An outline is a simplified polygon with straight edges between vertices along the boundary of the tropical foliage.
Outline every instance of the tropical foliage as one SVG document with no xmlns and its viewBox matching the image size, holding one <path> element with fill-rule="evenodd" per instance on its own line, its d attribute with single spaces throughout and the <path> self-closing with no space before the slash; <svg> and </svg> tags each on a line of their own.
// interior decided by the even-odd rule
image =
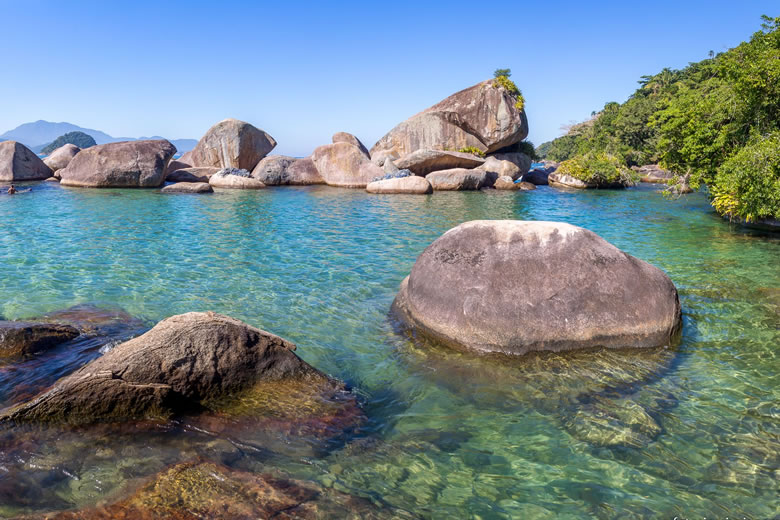
<svg viewBox="0 0 780 520">
<path fill-rule="evenodd" d="M 496 69 L 494 72 L 494 77 L 493 86 L 496 88 L 503 88 L 511 96 L 516 99 L 514 107 L 519 110 L 523 110 L 525 105 L 525 101 L 521 91 L 510 78 L 511 74 L 511 69 Z"/>
<path fill-rule="evenodd" d="M 639 87 L 624 104 L 608 103 L 588 121 L 571 127 L 565 136 L 537 148 L 543 158 L 562 161 L 590 153 L 604 153 L 616 157 L 626 166 L 657 163 L 689 179 L 691 187 L 707 186 L 715 208 L 720 214 L 748 219 L 771 217 L 780 218 L 780 208 L 777 203 L 777 169 L 770 160 L 778 154 L 777 133 L 780 129 L 780 18 L 763 17 L 762 29 L 740 45 L 721 54 L 710 53 L 708 58 L 679 70 L 665 69 L 653 76 L 642 76 Z"/>
<path fill-rule="evenodd" d="M 59 137 L 54 141 L 45 146 L 41 151 L 42 154 L 49 154 L 58 148 L 66 144 L 72 144 L 77 146 L 82 149 L 97 145 L 94 138 L 87 134 L 79 131 L 72 131 L 74 132 L 69 132 Z"/>
<path fill-rule="evenodd" d="M 576 156 L 561 163 L 555 173 L 571 176 L 587 183 L 601 187 L 616 186 L 614 185 L 630 186 L 636 183 L 635 175 L 625 165 L 621 159 L 609 154 L 599 152 Z"/>
</svg>

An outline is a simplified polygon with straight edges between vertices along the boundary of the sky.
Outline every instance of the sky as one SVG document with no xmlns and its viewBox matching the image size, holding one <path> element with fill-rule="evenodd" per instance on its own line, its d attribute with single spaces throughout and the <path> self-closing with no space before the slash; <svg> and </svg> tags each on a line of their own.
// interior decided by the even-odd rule
<svg viewBox="0 0 780 520">
<path fill-rule="evenodd" d="M 270 133 L 279 143 L 274 153 L 305 156 L 340 130 L 356 134 L 368 147 L 398 123 L 455 92 L 491 77 L 495 68 L 511 68 L 513 79 L 524 94 L 530 130 L 529 139 L 538 145 L 561 134 L 563 125 L 585 119 L 609 101 L 623 101 L 636 89 L 638 77 L 706 58 L 709 51 L 721 52 L 740 43 L 760 28 L 760 14 L 780 15 L 778 1 L 757 1 L 554 2 L 456 2 L 364 2 L 158 1 L 0 0 L 2 66 L 0 70 L 0 133 L 32 120 L 65 121 L 118 136 L 162 135 L 171 138 L 199 138 L 213 124 L 230 116 L 246 121 Z"/>
</svg>

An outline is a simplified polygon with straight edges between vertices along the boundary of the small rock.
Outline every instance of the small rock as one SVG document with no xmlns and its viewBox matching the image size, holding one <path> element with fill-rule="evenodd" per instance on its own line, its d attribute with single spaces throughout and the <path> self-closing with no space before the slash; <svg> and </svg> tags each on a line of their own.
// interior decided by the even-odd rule
<svg viewBox="0 0 780 520">
<path fill-rule="evenodd" d="M 213 189 L 210 184 L 201 182 L 181 182 L 166 186 L 160 191 L 163 193 L 213 193 Z"/>
</svg>

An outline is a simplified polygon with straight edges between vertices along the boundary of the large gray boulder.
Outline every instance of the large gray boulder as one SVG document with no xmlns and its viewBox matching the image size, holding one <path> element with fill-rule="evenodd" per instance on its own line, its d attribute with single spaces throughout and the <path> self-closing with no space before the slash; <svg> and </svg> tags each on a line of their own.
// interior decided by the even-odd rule
<svg viewBox="0 0 780 520">
<path fill-rule="evenodd" d="M 0 181 L 18 181 L 39 180 L 46 179 L 52 176 L 52 171 L 36 154 L 20 143 L 13 141 L 4 141 L 0 143 Z"/>
<path fill-rule="evenodd" d="M 261 181 L 267 185 L 303 185 L 324 184 L 325 182 L 319 174 L 311 158 L 296 158 L 287 156 L 275 155 L 270 155 L 261 160 L 252 172 L 252 177 Z"/>
<path fill-rule="evenodd" d="M 229 317 L 210 312 L 194 312 L 166 318 L 145 334 L 117 346 L 72 374 L 57 381 L 52 388 L 32 400 L 0 413 L 0 423 L 41 422 L 78 424 L 166 416 L 182 412 L 197 411 L 204 401 L 232 395 L 260 382 L 289 380 L 326 381 L 330 379 L 294 355 L 295 345 L 283 339 Z"/>
<path fill-rule="evenodd" d="M 220 170 L 219 168 L 201 167 L 191 167 L 172 170 L 169 166 L 165 181 L 179 183 L 208 183 L 210 178 Z"/>
<path fill-rule="evenodd" d="M 384 175 L 382 168 L 371 162 L 366 154 L 356 145 L 345 142 L 340 142 L 322 146 L 315 149 L 312 155 L 312 160 L 320 175 L 327 185 L 351 188 L 364 188 L 376 178 Z"/>
<path fill-rule="evenodd" d="M 488 156 L 487 161 L 491 158 L 501 161 L 507 161 L 515 165 L 519 170 L 518 176 L 512 176 L 516 181 L 518 177 L 523 176 L 529 172 L 533 160 L 526 154 L 515 152 L 511 153 L 495 153 Z"/>
<path fill-rule="evenodd" d="M 524 110 L 516 108 L 517 98 L 491 80 L 487 80 L 458 92 L 398 125 L 378 141 L 370 151 L 371 157 L 396 154 L 401 157 L 422 149 L 459 150 L 465 147 L 475 147 L 486 153 L 494 152 L 523 140 L 528 135 L 528 124 Z"/>
<path fill-rule="evenodd" d="M 56 149 L 42 161 L 56 174 L 57 171 L 66 167 L 77 153 L 81 150 L 78 146 L 68 143 Z"/>
<path fill-rule="evenodd" d="M 427 179 L 419 176 L 412 175 L 410 176 L 385 179 L 374 181 L 367 185 L 366 190 L 368 193 L 381 194 L 428 194 L 432 192 L 432 187 Z"/>
<path fill-rule="evenodd" d="M 343 142 L 351 144 L 355 146 L 368 158 L 371 158 L 368 150 L 365 146 L 357 137 L 352 134 L 345 132 L 338 132 L 332 136 L 332 144 Z"/>
<path fill-rule="evenodd" d="M 487 184 L 489 180 L 487 172 L 483 170 L 473 169 L 455 168 L 453 169 L 444 170 L 433 172 L 426 176 L 426 180 L 430 183 L 434 191 L 449 191 L 472 190 L 478 190 Z"/>
<path fill-rule="evenodd" d="M 0 358 L 31 354 L 40 351 L 46 350 L 73 339 L 80 335 L 79 330 L 66 324 L 16 321 L 0 321 Z"/>
<path fill-rule="evenodd" d="M 557 351 L 595 347 L 630 348 L 666 346 L 673 342 L 681 326 L 681 310 L 676 287 L 663 271 L 621 251 L 590 231 L 566 223 L 504 220 L 467 222 L 447 231 L 420 255 L 394 301 L 393 310 L 405 325 L 433 339 L 462 350 L 520 355 L 533 351 Z"/>
<path fill-rule="evenodd" d="M 285 173 L 285 180 L 288 185 L 310 185 L 325 184 L 325 181 L 319 173 L 316 166 L 313 161 L 312 156 L 298 159 L 288 167 Z"/>
<path fill-rule="evenodd" d="M 196 167 L 237 168 L 252 171 L 260 160 L 266 156 L 277 144 L 272 136 L 248 123 L 234 119 L 226 119 L 211 127 L 200 140 L 195 148 L 180 158 L 182 162 Z"/>
<path fill-rule="evenodd" d="M 154 188 L 159 187 L 164 183 L 166 170 L 168 163 L 176 152 L 175 146 L 166 140 L 141 140 L 137 141 L 119 142 L 95 146 L 80 151 L 67 166 L 58 172 L 61 178 L 61 184 L 67 186 L 83 187 Z"/>
<path fill-rule="evenodd" d="M 418 150 L 393 161 L 392 162 L 400 169 L 407 169 L 418 175 L 424 176 L 432 172 L 456 168 L 461 168 L 472 169 L 483 165 L 485 160 L 473 154 L 440 150 L 433 150 L 425 149 L 423 150 Z"/>
</svg>

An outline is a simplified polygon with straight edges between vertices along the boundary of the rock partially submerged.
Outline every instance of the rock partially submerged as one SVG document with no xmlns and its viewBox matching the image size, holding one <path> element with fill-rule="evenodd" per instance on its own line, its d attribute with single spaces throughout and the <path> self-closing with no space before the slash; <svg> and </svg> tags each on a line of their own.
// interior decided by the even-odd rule
<svg viewBox="0 0 780 520">
<path fill-rule="evenodd" d="M 522 174 L 521 170 L 517 165 L 510 161 L 497 159 L 495 157 L 491 156 L 481 165 L 477 168 L 487 172 L 495 177 L 494 180 L 500 177 L 508 177 L 513 181 L 519 178 Z"/>
<path fill-rule="evenodd" d="M 434 191 L 477 190 L 486 185 L 488 181 L 487 173 L 483 170 L 458 168 L 443 170 L 434 172 L 425 177 L 430 183 Z"/>
<path fill-rule="evenodd" d="M 57 381 L 52 388 L 32 400 L 0 413 L 0 423 L 55 423 L 82 424 L 162 417 L 200 410 L 207 401 L 223 398 L 251 388 L 258 383 L 305 380 L 318 385 L 329 383 L 338 384 L 303 361 L 293 353 L 295 345 L 283 339 L 228 317 L 211 312 L 201 313 L 193 312 L 164 319 L 148 332 L 117 346 L 72 374 Z"/>
<path fill-rule="evenodd" d="M 518 190 L 522 188 L 521 183 L 515 183 L 510 176 L 501 176 L 496 180 L 494 184 L 494 188 L 498 190 Z"/>
<path fill-rule="evenodd" d="M 81 149 L 76 145 L 68 143 L 58 148 L 52 152 L 42 161 L 55 173 L 55 177 L 57 171 L 67 167 L 70 162 L 73 158 Z"/>
<path fill-rule="evenodd" d="M 232 168 L 226 168 L 219 171 L 209 178 L 209 184 L 213 187 L 227 189 L 250 189 L 254 190 L 266 188 L 265 184 L 258 180 L 251 177 L 251 175 L 247 170 L 243 170 Z"/>
<path fill-rule="evenodd" d="M 194 149 L 183 156 L 180 160 L 195 167 L 236 168 L 252 171 L 261 159 L 265 157 L 277 144 L 273 137 L 250 124 L 236 119 L 226 119 L 212 126 L 200 140 Z"/>
<path fill-rule="evenodd" d="M 383 175 L 382 168 L 371 162 L 368 156 L 356 145 L 346 142 L 340 142 L 322 146 L 315 149 L 312 155 L 313 162 L 320 175 L 328 185 L 351 188 L 364 188 L 375 178 Z"/>
<path fill-rule="evenodd" d="M 369 193 L 382 194 L 431 194 L 433 190 L 430 183 L 424 178 L 419 176 L 411 175 L 412 176 L 398 177 L 374 181 L 368 184 L 365 190 Z"/>
<path fill-rule="evenodd" d="M 52 170 L 32 151 L 20 143 L 13 141 L 4 141 L 0 143 L 0 181 L 16 181 L 43 180 L 52 176 Z"/>
<path fill-rule="evenodd" d="M 0 358 L 22 356 L 49 349 L 80 336 L 80 331 L 74 327 L 65 324 L 18 321 L 0 321 Z"/>
<path fill-rule="evenodd" d="M 660 269 L 622 252 L 590 231 L 564 223 L 523 221 L 471 221 L 451 229 L 430 245 L 418 258 L 410 275 L 403 281 L 392 310 L 407 326 L 433 339 L 462 350 L 520 355 L 533 351 L 558 351 L 593 347 L 636 348 L 669 345 L 674 341 L 681 326 L 681 311 L 676 287 Z"/>
<path fill-rule="evenodd" d="M 172 172 L 169 167 L 169 172 L 166 176 L 166 181 L 178 183 L 186 182 L 195 183 L 208 183 L 210 178 L 215 174 L 221 170 L 217 168 L 205 167 L 189 167 L 173 170 Z"/>
<path fill-rule="evenodd" d="M 213 189 L 209 183 L 199 182 L 181 182 L 166 186 L 160 191 L 163 193 L 193 193 L 197 194 L 206 193 L 213 193 Z"/>
<path fill-rule="evenodd" d="M 575 189 L 592 189 L 598 187 L 596 183 L 583 181 L 567 174 L 551 173 L 548 177 L 548 181 L 549 185 Z"/>
<path fill-rule="evenodd" d="M 168 140 L 141 140 L 111 143 L 91 147 L 81 151 L 71 160 L 67 167 L 60 170 L 61 184 L 65 186 L 105 188 L 113 187 L 122 188 L 157 188 L 163 184 L 168 163 L 176 152 L 176 148 Z"/>
<path fill-rule="evenodd" d="M 444 150 L 442 149 L 459 150 L 466 147 L 474 147 L 486 153 L 498 151 L 523 140 L 528 135 L 528 124 L 524 110 L 518 107 L 517 98 L 492 80 L 487 80 L 458 92 L 398 125 L 376 143 L 370 152 L 372 157 L 396 154 L 401 157 L 422 149 Z"/>
<path fill-rule="evenodd" d="M 485 163 L 485 159 L 469 153 L 464 153 L 440 150 L 423 149 L 415 151 L 391 162 L 400 169 L 408 169 L 417 175 L 425 176 L 431 172 L 456 168 L 474 169 L 481 166 Z"/>
</svg>

